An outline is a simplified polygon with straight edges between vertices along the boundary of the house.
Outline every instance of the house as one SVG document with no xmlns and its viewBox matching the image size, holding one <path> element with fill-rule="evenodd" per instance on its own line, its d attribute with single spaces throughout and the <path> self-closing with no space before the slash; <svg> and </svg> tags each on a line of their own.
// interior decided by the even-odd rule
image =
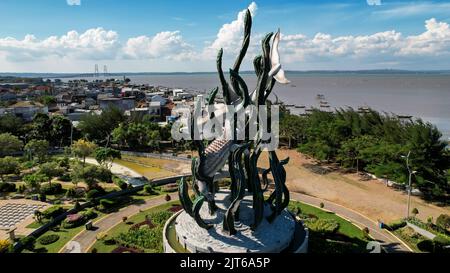
<svg viewBox="0 0 450 273">
<path fill-rule="evenodd" d="M 5 114 L 12 114 L 16 116 L 21 118 L 26 121 L 32 121 L 34 117 L 37 113 L 41 113 L 48 114 L 48 107 L 37 102 L 27 101 L 20 101 L 15 104 L 14 104 L 7 108 L 2 112 Z"/>
<path fill-rule="evenodd" d="M 135 108 L 135 98 L 133 97 L 119 98 L 110 97 L 106 98 L 102 98 L 98 99 L 98 103 L 100 107 L 100 109 L 104 110 L 112 106 L 116 107 L 124 112 Z"/>
</svg>

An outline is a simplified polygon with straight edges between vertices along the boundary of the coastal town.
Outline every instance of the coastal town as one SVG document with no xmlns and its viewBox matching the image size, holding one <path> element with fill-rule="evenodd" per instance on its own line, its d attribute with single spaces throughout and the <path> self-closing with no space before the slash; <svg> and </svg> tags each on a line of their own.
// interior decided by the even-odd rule
<svg viewBox="0 0 450 273">
<path fill-rule="evenodd" d="M 85 80 L 71 80 L 64 82 L 59 79 L 50 80 L 36 79 L 29 79 L 22 81 L 17 78 L 0 78 L 0 116 L 11 114 L 28 122 L 38 113 L 63 116 L 70 120 L 76 127 L 82 116 L 91 113 L 98 114 L 109 107 L 115 107 L 129 116 L 134 115 L 151 115 L 154 119 L 162 124 L 172 121 L 177 114 L 171 111 L 178 106 L 192 106 L 194 94 L 185 92 L 181 89 L 175 89 L 161 86 L 139 85 L 133 85 L 128 78 L 121 79 L 110 79 L 89 81 Z"/>
<path fill-rule="evenodd" d="M 151 266 L 162 262 L 167 269 L 212 270 L 221 266 L 229 270 L 270 268 L 281 257 L 304 257 L 308 253 L 326 256 L 373 254 L 450 254 L 450 148 L 448 106 L 450 80 L 448 66 L 428 55 L 430 47 L 450 36 L 449 23 L 433 18 L 425 20 L 425 33 L 409 37 L 396 31 L 378 32 L 369 36 L 335 36 L 313 27 L 335 13 L 322 14 L 326 9 L 353 16 L 356 6 L 321 3 L 319 8 L 283 0 L 284 5 L 276 6 L 268 1 L 259 6 L 253 1 L 246 7 L 239 3 L 189 5 L 180 1 L 177 7 L 155 1 L 130 5 L 112 1 L 106 6 L 95 1 L 68 0 L 58 6 L 45 5 L 52 15 L 42 17 L 42 21 L 53 20 L 57 11 L 69 21 L 103 26 L 80 33 L 75 30 L 41 39 L 51 32 L 60 33 L 73 25 L 53 26 L 48 33 L 18 15 L 37 36 L 28 33 L 22 41 L 4 33 L 23 34 L 18 28 L 11 27 L 0 34 L 0 64 L 5 65 L 5 72 L 0 71 L 0 257 L 3 266 L 10 261 L 4 257 L 37 257 L 39 263 L 26 263 L 63 269 L 41 259 L 50 253 L 69 258 L 71 253 L 83 253 L 96 259 L 104 254 L 147 254 L 129 256 L 149 258 L 142 264 Z M 274 17 L 276 13 L 289 14 L 292 7 L 298 15 L 308 8 L 320 20 L 304 17 L 315 38 L 292 32 L 305 22 L 288 23 Z M 382 1 L 368 1 L 356 11 L 370 19 Z M 157 22 L 191 34 L 187 40 L 179 30 L 158 32 L 152 37 L 145 34 L 161 27 Z M 135 262 L 121 262 L 122 255 L 105 263 L 130 268 Z M 82 9 L 97 15 L 95 19 L 77 17 Z M 86 266 L 80 259 L 69 260 L 80 271 Z M 10 14 L 18 8 L 9 2 L 1 5 Z M 449 54 L 438 46 L 432 50 L 440 58 Z M 427 2 L 425 6 L 444 9 L 449 7 Z M 225 20 L 218 31 L 210 22 Z M 233 21 L 220 14 L 216 11 L 233 13 Z M 303 260 L 295 258 L 290 260 L 300 269 Z M 120 14 L 120 18 L 102 18 L 103 14 Z M 224 261 L 212 256 L 201 255 L 223 253 Z M 79 72 L 94 66 L 94 74 Z M 181 6 L 183 17 L 173 17 Z M 99 61 L 104 65 L 104 74 L 99 73 Z M 188 71 L 192 72 L 138 72 L 141 71 Z M 198 18 L 188 18 L 187 8 Z M 362 30 L 345 25 L 356 34 Z M 115 68 L 116 73 L 108 73 L 109 64 Z M 406 58 L 409 53 L 421 61 Z M 333 33 L 333 26 L 322 24 Z M 107 30 L 114 25 L 118 30 Z"/>
</svg>

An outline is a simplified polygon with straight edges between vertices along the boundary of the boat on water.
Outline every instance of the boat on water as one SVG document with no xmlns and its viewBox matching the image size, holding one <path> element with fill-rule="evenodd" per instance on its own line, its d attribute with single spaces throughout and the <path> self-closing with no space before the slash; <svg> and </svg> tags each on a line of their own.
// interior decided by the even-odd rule
<svg viewBox="0 0 450 273">
<path fill-rule="evenodd" d="M 319 94 L 315 97 L 319 100 L 325 100 L 325 95 L 321 94 Z"/>
<path fill-rule="evenodd" d="M 414 116 L 406 115 L 397 115 L 397 118 L 402 119 L 412 119 L 413 117 Z"/>
<path fill-rule="evenodd" d="M 295 108 L 300 109 L 304 109 L 307 107 L 303 105 L 299 105 L 301 106 L 298 105 L 296 106 L 295 107 Z"/>
<path fill-rule="evenodd" d="M 295 105 L 293 104 L 287 104 L 284 106 L 289 107 L 295 107 Z"/>
</svg>

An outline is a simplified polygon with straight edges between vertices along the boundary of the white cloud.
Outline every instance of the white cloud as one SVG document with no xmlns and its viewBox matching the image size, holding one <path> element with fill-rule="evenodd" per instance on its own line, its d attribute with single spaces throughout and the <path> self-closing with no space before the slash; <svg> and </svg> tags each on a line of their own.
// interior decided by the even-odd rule
<svg viewBox="0 0 450 273">
<path fill-rule="evenodd" d="M 67 4 L 71 6 L 80 6 L 81 4 L 81 0 L 66 0 Z"/>
<path fill-rule="evenodd" d="M 223 47 L 225 54 L 234 54 L 238 52 L 242 43 L 242 35 L 244 27 L 245 20 L 246 8 L 238 13 L 236 20 L 235 20 L 230 23 L 224 24 L 219 31 L 215 40 L 203 50 L 203 57 L 208 58 L 214 58 L 219 50 Z M 248 7 L 248 9 L 252 15 L 254 17 L 258 8 L 256 3 L 252 2 Z"/>
<path fill-rule="evenodd" d="M 179 31 L 175 31 L 171 32 L 167 31 L 165 32 L 160 32 L 153 37 L 141 36 L 134 38 L 130 38 L 127 42 L 123 50 L 126 58 L 139 59 L 145 58 L 152 59 L 162 58 L 169 59 L 180 60 L 192 58 L 194 54 L 193 51 L 192 46 L 185 42 Z"/>
<path fill-rule="evenodd" d="M 9 37 L 0 39 L 0 49 L 5 55 L 7 59 L 14 61 L 26 61 L 35 60 L 52 56 L 63 58 L 90 59 L 109 59 L 115 56 L 120 45 L 118 39 L 118 34 L 113 31 L 107 31 L 102 28 L 90 29 L 80 35 L 77 31 L 70 31 L 66 34 L 62 36 L 51 36 L 42 40 L 37 39 L 34 35 L 26 35 L 23 40 L 19 40 Z"/>
<path fill-rule="evenodd" d="M 368 65 L 376 63 L 380 64 L 409 62 L 414 61 L 420 62 L 425 59 L 434 57 L 441 58 L 445 56 L 450 56 L 450 29 L 448 24 L 444 22 L 439 22 L 433 18 L 425 22 L 425 31 L 419 35 L 405 36 L 401 33 L 394 30 L 375 33 L 370 35 L 350 36 L 340 36 L 334 37 L 328 34 L 318 33 L 311 38 L 301 34 L 287 35 L 283 35 L 281 48 L 285 62 L 290 63 L 308 62 L 308 63 L 328 61 L 332 66 L 334 62 L 351 61 L 363 63 Z"/>
</svg>

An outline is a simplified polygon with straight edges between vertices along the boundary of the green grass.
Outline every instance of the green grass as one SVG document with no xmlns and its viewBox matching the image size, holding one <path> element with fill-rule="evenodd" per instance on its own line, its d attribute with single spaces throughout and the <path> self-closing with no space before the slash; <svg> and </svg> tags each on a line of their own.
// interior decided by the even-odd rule
<svg viewBox="0 0 450 273">
<path fill-rule="evenodd" d="M 175 205 L 179 205 L 179 201 L 173 201 L 162 205 L 148 209 L 135 215 L 130 217 L 127 221 L 127 223 L 121 223 L 117 225 L 107 232 L 107 236 L 106 239 L 111 239 L 119 235 L 119 234 L 128 232 L 132 224 L 136 224 L 145 221 L 145 216 L 149 214 L 157 212 L 166 210 Z M 116 245 L 107 245 L 104 240 L 97 240 L 94 244 L 89 251 L 95 248 L 98 253 L 109 253 L 118 247 Z M 161 241 L 162 239 L 162 233 L 161 235 Z"/>
<path fill-rule="evenodd" d="M 365 253 L 368 241 L 361 229 L 344 219 L 331 212 L 328 212 L 315 207 L 298 202 L 292 201 L 289 206 L 290 211 L 296 212 L 298 207 L 300 207 L 302 214 L 311 217 L 316 217 L 319 219 L 326 219 L 335 221 L 339 224 L 339 228 L 335 234 L 328 233 L 320 233 L 310 229 L 310 233 L 309 252 L 314 253 Z M 305 221 L 305 225 L 308 226 L 308 221 Z"/>
<path fill-rule="evenodd" d="M 43 234 L 41 237 L 47 235 L 56 234 L 60 236 L 59 240 L 51 244 L 47 245 L 41 245 L 39 242 L 39 238 L 37 238 L 34 253 L 57 253 L 74 237 L 83 230 L 86 228 L 83 224 L 82 226 L 72 229 L 65 229 L 61 227 L 58 231 L 50 230 Z M 98 211 L 95 212 L 99 215 L 94 219 L 90 221 L 95 221 L 106 215 Z"/>
<path fill-rule="evenodd" d="M 423 240 L 428 239 L 417 233 L 411 228 L 407 226 L 402 228 L 401 228 L 394 231 L 393 233 L 400 238 L 412 249 L 416 252 L 420 253 L 421 251 L 418 249 L 417 244 Z"/>
</svg>

